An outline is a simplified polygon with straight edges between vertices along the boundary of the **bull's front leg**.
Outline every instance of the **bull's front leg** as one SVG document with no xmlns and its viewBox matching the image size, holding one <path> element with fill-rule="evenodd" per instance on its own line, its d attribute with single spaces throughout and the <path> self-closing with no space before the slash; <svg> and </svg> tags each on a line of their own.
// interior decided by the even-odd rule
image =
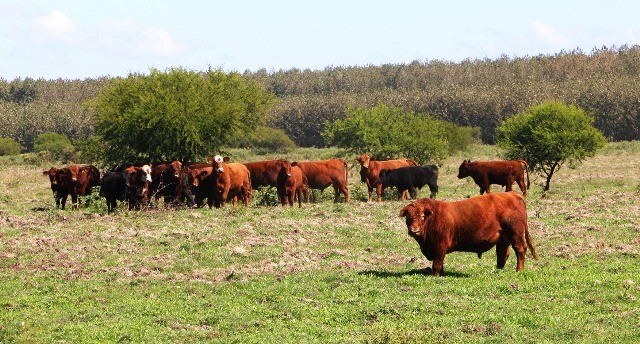
<svg viewBox="0 0 640 344">
<path fill-rule="evenodd" d="M 443 268 L 444 260 L 446 254 L 446 250 L 438 250 L 433 261 L 432 268 L 435 277 L 439 277 L 443 272 Z"/>
</svg>

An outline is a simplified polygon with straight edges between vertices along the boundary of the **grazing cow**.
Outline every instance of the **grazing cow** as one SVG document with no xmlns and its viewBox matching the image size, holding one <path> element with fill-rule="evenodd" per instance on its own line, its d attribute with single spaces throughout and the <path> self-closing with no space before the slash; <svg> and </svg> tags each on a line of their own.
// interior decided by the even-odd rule
<svg viewBox="0 0 640 344">
<path fill-rule="evenodd" d="M 526 249 L 529 247 L 534 258 L 538 257 L 528 231 L 526 206 L 524 197 L 515 192 L 506 192 L 478 196 L 460 201 L 452 202 L 437 201 L 425 198 L 416 201 L 404 207 L 399 213 L 399 217 L 405 217 L 409 235 L 419 243 L 422 254 L 429 260 L 433 262 L 432 269 L 435 276 L 439 276 L 442 271 L 444 259 L 446 254 L 454 251 L 475 252 L 480 259 L 483 253 L 496 246 L 497 262 L 497 268 L 501 269 L 505 266 L 509 253 L 509 246 L 513 247 L 517 257 L 516 271 L 521 271 L 524 267 Z"/>
<path fill-rule="evenodd" d="M 434 165 L 427 165 L 423 166 L 410 166 L 394 169 L 382 169 L 379 174 L 378 184 L 394 186 L 398 189 L 398 200 L 402 199 L 402 195 L 408 190 L 412 199 L 416 200 L 417 196 L 416 188 L 421 189 L 424 185 L 428 185 L 430 192 L 430 198 L 434 199 L 438 191 L 437 178 L 438 180 L 438 166 Z"/>
<path fill-rule="evenodd" d="M 213 194 L 214 204 L 216 208 L 223 207 L 227 201 L 232 200 L 234 207 L 239 197 L 244 202 L 245 206 L 249 206 L 251 195 L 252 197 L 252 188 L 249 169 L 244 164 L 238 163 L 228 163 L 229 158 L 217 155 L 213 158 L 208 158 L 212 166 L 214 175 L 214 183 Z"/>
<path fill-rule="evenodd" d="M 214 179 L 213 168 L 211 164 L 206 164 L 203 163 L 199 164 L 193 164 L 186 166 L 187 181 L 189 185 L 188 191 L 193 195 L 193 202 L 198 207 L 203 207 L 205 199 L 210 209 L 213 205 L 214 199 L 213 201 L 212 191 L 214 187 Z"/>
<path fill-rule="evenodd" d="M 180 181 L 183 165 L 181 162 L 176 160 L 169 163 L 157 164 L 153 166 L 151 175 L 152 181 L 149 187 L 149 192 L 153 197 L 157 205 L 159 197 L 163 196 L 165 204 L 173 202 L 176 200 L 179 191 Z"/>
<path fill-rule="evenodd" d="M 341 192 L 345 197 L 345 203 L 349 203 L 349 192 L 347 184 L 348 174 L 348 165 L 346 161 L 342 159 L 332 159 L 327 160 L 304 162 L 292 162 L 290 165 L 299 167 L 307 178 L 309 188 L 323 190 L 330 185 L 332 185 L 334 189 L 334 203 L 338 202 Z"/>
<path fill-rule="evenodd" d="M 127 192 L 130 187 L 130 173 L 126 171 L 114 172 L 110 171 L 105 173 L 101 181 L 100 196 L 106 198 L 108 213 L 110 213 L 116 209 L 117 205 L 117 201 L 124 201 L 128 199 Z"/>
<path fill-rule="evenodd" d="M 528 164 L 523 160 L 495 161 L 489 161 L 485 162 L 479 161 L 472 162 L 469 160 L 464 160 L 459 168 L 458 178 L 461 179 L 470 176 L 480 188 L 480 194 L 490 193 L 490 185 L 495 184 L 505 186 L 507 192 L 512 190 L 512 185 L 515 181 L 519 186 L 524 196 L 530 185 L 528 170 Z M 525 172 L 527 179 L 527 183 L 525 188 L 524 177 Z"/>
<path fill-rule="evenodd" d="M 382 199 L 384 188 L 390 186 L 388 185 L 378 183 L 379 174 L 382 169 L 392 169 L 409 166 L 418 166 L 417 162 L 414 160 L 404 158 L 402 159 L 379 161 L 373 159 L 366 154 L 364 154 L 355 159 L 361 166 L 360 172 L 361 182 L 363 182 L 367 185 L 368 191 L 368 202 L 372 201 L 373 190 L 376 190 L 377 200 L 379 203 Z M 408 199 L 405 191 L 402 197 Z"/>
<path fill-rule="evenodd" d="M 285 160 L 281 160 L 280 169 L 277 178 L 277 189 L 278 197 L 282 205 L 284 206 L 288 203 L 292 207 L 297 196 L 299 207 L 303 206 L 302 205 L 303 192 L 307 196 L 308 191 L 307 186 L 308 182 L 306 177 L 299 166 L 294 166 L 289 162 Z"/>
</svg>

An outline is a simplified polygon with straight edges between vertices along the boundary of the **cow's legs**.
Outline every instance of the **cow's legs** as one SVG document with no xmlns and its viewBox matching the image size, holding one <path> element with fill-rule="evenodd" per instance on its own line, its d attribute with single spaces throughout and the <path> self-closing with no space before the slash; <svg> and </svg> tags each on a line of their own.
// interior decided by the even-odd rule
<svg viewBox="0 0 640 344">
<path fill-rule="evenodd" d="M 415 187 L 410 187 L 408 190 L 411 198 L 412 200 L 416 200 L 417 198 L 417 191 Z"/>
<path fill-rule="evenodd" d="M 512 246 L 516 254 L 517 258 L 517 262 L 516 271 L 522 271 L 524 268 L 526 248 L 527 248 L 526 242 L 523 234 L 521 235 L 514 235 L 512 241 Z M 517 233 L 524 233 L 524 229 L 520 231 L 514 231 Z"/>
<path fill-rule="evenodd" d="M 433 261 L 432 268 L 435 277 L 436 277 L 440 276 L 443 272 L 443 268 L 444 260 L 446 253 L 444 250 L 437 252 Z"/>
<path fill-rule="evenodd" d="M 518 180 L 517 183 L 521 190 L 524 196 L 526 196 L 526 194 L 527 190 L 525 185 L 524 180 Z"/>
<path fill-rule="evenodd" d="M 502 240 L 497 243 L 496 247 L 497 263 L 497 268 L 499 269 L 503 269 L 505 265 L 508 258 L 510 252 L 509 249 L 509 243 Z"/>
<path fill-rule="evenodd" d="M 379 203 L 382 199 L 383 193 L 383 188 L 381 184 L 377 184 L 376 187 L 377 200 Z"/>
<path fill-rule="evenodd" d="M 429 185 L 430 193 L 430 199 L 435 199 L 436 195 L 438 191 L 438 187 L 437 186 L 433 186 Z"/>
</svg>

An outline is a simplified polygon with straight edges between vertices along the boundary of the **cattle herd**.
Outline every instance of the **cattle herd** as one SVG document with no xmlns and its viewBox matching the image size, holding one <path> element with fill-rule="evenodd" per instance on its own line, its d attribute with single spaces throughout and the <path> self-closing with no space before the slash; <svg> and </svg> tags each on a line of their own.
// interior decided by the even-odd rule
<svg viewBox="0 0 640 344">
<path fill-rule="evenodd" d="M 433 263 L 432 272 L 437 276 L 441 275 L 445 254 L 454 251 L 476 252 L 478 256 L 495 246 L 497 255 L 497 268 L 504 268 L 511 246 L 517 255 L 517 272 L 524 268 L 525 253 L 528 247 L 536 260 L 537 256 L 528 231 L 525 195 L 529 185 L 528 166 L 524 160 L 480 162 L 463 161 L 459 168 L 458 178 L 471 177 L 480 188 L 480 196 L 456 202 L 436 201 L 438 172 L 437 165 L 418 166 L 415 160 L 405 159 L 378 161 L 364 154 L 354 160 L 360 164 L 361 181 L 368 187 L 368 201 L 372 201 L 374 190 L 378 201 L 382 200 L 384 188 L 395 187 L 398 191 L 398 199 L 411 199 L 416 200 L 400 210 L 399 216 L 405 218 L 409 235 L 417 241 L 424 256 Z M 332 185 L 334 192 L 334 202 L 339 202 L 342 193 L 345 202 L 349 202 L 349 191 L 347 181 L 349 166 L 344 159 L 298 162 L 281 159 L 246 163 L 229 162 L 229 158 L 217 155 L 208 159 L 207 163 L 185 164 L 179 161 L 151 164 L 122 163 L 101 175 L 97 167 L 72 165 L 66 168 L 51 168 L 42 174 L 49 176 L 56 207 L 64 209 L 69 195 L 72 201 L 72 210 L 81 206 L 79 196 L 89 196 L 94 187 L 99 187 L 99 195 L 105 198 L 109 214 L 116 209 L 118 201 L 127 203 L 129 210 L 159 206 L 161 199 L 165 206 L 184 205 L 191 207 L 223 207 L 227 202 L 250 204 L 254 188 L 275 186 L 280 204 L 293 206 L 296 200 L 301 208 L 303 200 L 309 203 L 309 189 L 323 190 Z M 431 197 L 417 200 L 417 190 L 428 185 Z M 490 184 L 505 186 L 507 193 L 490 193 Z M 513 183 L 518 183 L 523 195 L 511 191 Z M 526 186 L 523 180 L 526 173 Z"/>
</svg>

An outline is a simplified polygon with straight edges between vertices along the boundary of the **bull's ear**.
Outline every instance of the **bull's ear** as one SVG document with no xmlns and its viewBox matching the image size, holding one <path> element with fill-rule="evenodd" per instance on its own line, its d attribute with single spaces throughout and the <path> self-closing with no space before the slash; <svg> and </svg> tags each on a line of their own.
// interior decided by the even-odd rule
<svg viewBox="0 0 640 344">
<path fill-rule="evenodd" d="M 405 217 L 408 211 L 408 206 L 404 206 L 406 207 L 402 208 L 399 214 L 399 217 Z"/>
<path fill-rule="evenodd" d="M 297 166 L 298 162 L 296 161 L 292 162 L 291 161 L 291 166 Z"/>
<path fill-rule="evenodd" d="M 231 160 L 230 159 L 229 157 L 228 157 L 224 157 L 223 160 L 225 163 Z"/>
<path fill-rule="evenodd" d="M 214 159 L 213 157 L 207 157 L 207 161 L 208 163 L 212 163 Z"/>
<path fill-rule="evenodd" d="M 49 175 L 49 171 L 43 171 L 42 174 L 45 175 Z"/>
</svg>

